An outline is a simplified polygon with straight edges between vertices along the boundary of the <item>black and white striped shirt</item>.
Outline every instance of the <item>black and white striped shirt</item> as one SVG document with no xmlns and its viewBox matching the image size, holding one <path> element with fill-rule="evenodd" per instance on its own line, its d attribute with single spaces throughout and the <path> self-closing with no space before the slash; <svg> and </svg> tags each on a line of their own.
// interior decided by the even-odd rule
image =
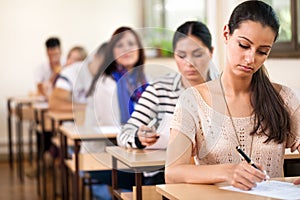
<svg viewBox="0 0 300 200">
<path fill-rule="evenodd" d="M 127 123 L 122 127 L 121 133 L 117 136 L 118 146 L 137 148 L 143 148 L 136 136 L 138 130 L 141 125 L 148 125 L 153 118 L 157 118 L 157 122 L 155 126 L 157 128 L 163 118 L 165 113 L 173 114 L 176 104 L 180 95 L 185 89 L 181 82 L 181 75 L 177 73 L 170 73 L 163 77 L 150 84 L 143 93 L 135 107 L 135 109 Z M 216 78 L 218 74 L 216 73 L 210 73 L 208 80 Z"/>
</svg>

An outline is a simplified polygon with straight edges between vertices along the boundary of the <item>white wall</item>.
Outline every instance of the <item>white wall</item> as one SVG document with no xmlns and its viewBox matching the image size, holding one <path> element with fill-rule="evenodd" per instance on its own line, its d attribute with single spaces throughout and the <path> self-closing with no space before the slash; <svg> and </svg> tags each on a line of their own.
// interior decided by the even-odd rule
<svg viewBox="0 0 300 200">
<path fill-rule="evenodd" d="M 26 95 L 31 91 L 35 90 L 33 79 L 34 70 L 37 65 L 46 59 L 46 54 L 44 44 L 45 40 L 50 36 L 56 35 L 61 39 L 64 57 L 71 47 L 78 44 L 84 46 L 88 52 L 93 51 L 99 44 L 108 39 L 114 30 L 120 26 L 125 25 L 138 28 L 142 24 L 140 15 L 141 7 L 139 0 L 114 0 L 110 1 L 104 0 L 88 0 L 84 1 L 80 0 L 28 0 L 24 1 L 20 0 L 1 0 L 0 3 L 0 53 L 1 57 L 0 76 L 0 98 L 1 102 L 0 107 L 0 146 L 7 141 L 6 110 L 6 103 L 7 97 L 21 95 Z"/>
<path fill-rule="evenodd" d="M 34 0 L 0 0 L 0 53 L 1 57 L 0 76 L 0 147 L 7 143 L 6 110 L 6 103 L 7 97 L 21 95 L 25 95 L 34 90 L 33 77 L 34 68 L 41 62 L 46 59 L 44 44 L 45 40 L 50 36 L 55 35 L 61 37 L 64 55 L 74 45 L 81 44 L 90 52 L 94 50 L 98 44 L 109 38 L 113 31 L 118 27 L 122 25 L 126 25 L 139 28 L 142 23 L 140 0 L 88 0 L 84 1 L 80 0 L 51 0 L 46 1 Z M 223 69 L 224 53 L 224 45 L 222 39 L 222 32 L 224 24 L 226 23 L 232 10 L 242 0 L 229 0 L 225 1 L 217 0 L 209 0 L 208 9 L 209 16 L 208 25 L 213 35 L 213 41 L 215 48 L 214 60 L 219 68 Z M 293 87 L 300 88 L 300 59 L 270 59 L 265 63 L 268 69 L 272 80 Z M 173 65 L 174 63 L 167 59 L 165 66 Z"/>
</svg>

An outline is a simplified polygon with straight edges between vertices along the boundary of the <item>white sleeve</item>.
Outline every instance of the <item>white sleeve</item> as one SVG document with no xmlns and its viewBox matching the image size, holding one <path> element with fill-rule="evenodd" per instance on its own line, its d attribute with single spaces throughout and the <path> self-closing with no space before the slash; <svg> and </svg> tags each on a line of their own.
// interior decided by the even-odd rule
<svg viewBox="0 0 300 200">
<path fill-rule="evenodd" d="M 41 83 L 47 80 L 45 80 L 45 75 L 44 66 L 41 64 L 39 65 L 35 68 L 34 74 L 34 78 L 35 84 Z"/>
<path fill-rule="evenodd" d="M 66 78 L 58 77 L 57 82 L 56 80 L 55 86 L 56 88 L 60 88 L 68 91 L 72 91 L 72 86 L 70 81 L 67 81 L 69 80 L 65 77 Z"/>
</svg>

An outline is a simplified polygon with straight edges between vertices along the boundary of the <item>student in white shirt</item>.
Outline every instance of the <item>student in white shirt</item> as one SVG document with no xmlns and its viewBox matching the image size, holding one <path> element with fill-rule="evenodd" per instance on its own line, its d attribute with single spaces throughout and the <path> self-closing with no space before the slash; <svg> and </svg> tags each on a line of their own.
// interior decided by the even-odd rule
<svg viewBox="0 0 300 200">
<path fill-rule="evenodd" d="M 93 57 L 90 61 L 82 61 L 85 59 L 81 57 L 81 61 L 77 62 L 65 67 L 60 73 L 57 78 L 53 91 L 49 99 L 49 106 L 50 110 L 71 112 L 75 109 L 84 109 L 86 102 L 86 95 L 96 71 L 99 67 L 102 61 L 106 43 L 103 43 L 99 48 Z M 75 106 L 76 108 L 72 107 Z"/>
<path fill-rule="evenodd" d="M 35 70 L 34 79 L 35 77 L 35 82 L 37 89 L 37 93 L 40 95 L 46 96 L 46 97 L 50 95 L 51 91 L 51 86 L 55 78 L 60 71 L 62 66 L 66 63 L 65 62 L 61 57 L 62 52 L 61 51 L 61 46 L 59 38 L 54 37 L 50 37 L 52 38 L 47 39 L 45 43 L 48 60 L 48 61 L 39 65 Z"/>
</svg>

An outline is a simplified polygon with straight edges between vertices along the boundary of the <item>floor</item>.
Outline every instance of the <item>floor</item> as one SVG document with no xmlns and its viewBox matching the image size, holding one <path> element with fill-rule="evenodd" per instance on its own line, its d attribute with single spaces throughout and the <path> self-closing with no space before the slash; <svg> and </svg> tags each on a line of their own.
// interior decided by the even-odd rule
<svg viewBox="0 0 300 200">
<path fill-rule="evenodd" d="M 14 169 L 10 169 L 9 163 L 4 161 L 0 161 L 0 200 L 43 200 L 42 196 L 39 196 L 37 192 L 37 179 L 34 172 L 36 172 L 36 167 L 28 162 L 24 161 L 24 170 L 25 174 L 24 179 L 24 183 L 20 182 L 17 172 L 16 165 L 14 165 Z M 48 168 L 47 177 L 47 184 L 46 188 L 47 192 L 47 199 L 54 199 L 52 192 L 53 191 L 52 172 L 50 168 Z M 85 199 L 90 199 L 89 196 L 88 188 L 86 188 L 85 192 Z M 60 194 L 56 195 L 56 200 L 61 200 Z M 56 185 L 59 191 L 60 185 L 57 181 Z"/>
<path fill-rule="evenodd" d="M 41 199 L 37 194 L 36 182 L 36 178 L 30 178 L 26 176 L 25 175 L 24 184 L 23 182 L 22 184 L 17 175 L 16 169 L 11 170 L 8 162 L 0 162 L 0 199 L 5 200 L 37 200 Z M 25 169 L 31 169 L 33 168 L 27 165 L 29 164 L 26 164 Z"/>
</svg>

